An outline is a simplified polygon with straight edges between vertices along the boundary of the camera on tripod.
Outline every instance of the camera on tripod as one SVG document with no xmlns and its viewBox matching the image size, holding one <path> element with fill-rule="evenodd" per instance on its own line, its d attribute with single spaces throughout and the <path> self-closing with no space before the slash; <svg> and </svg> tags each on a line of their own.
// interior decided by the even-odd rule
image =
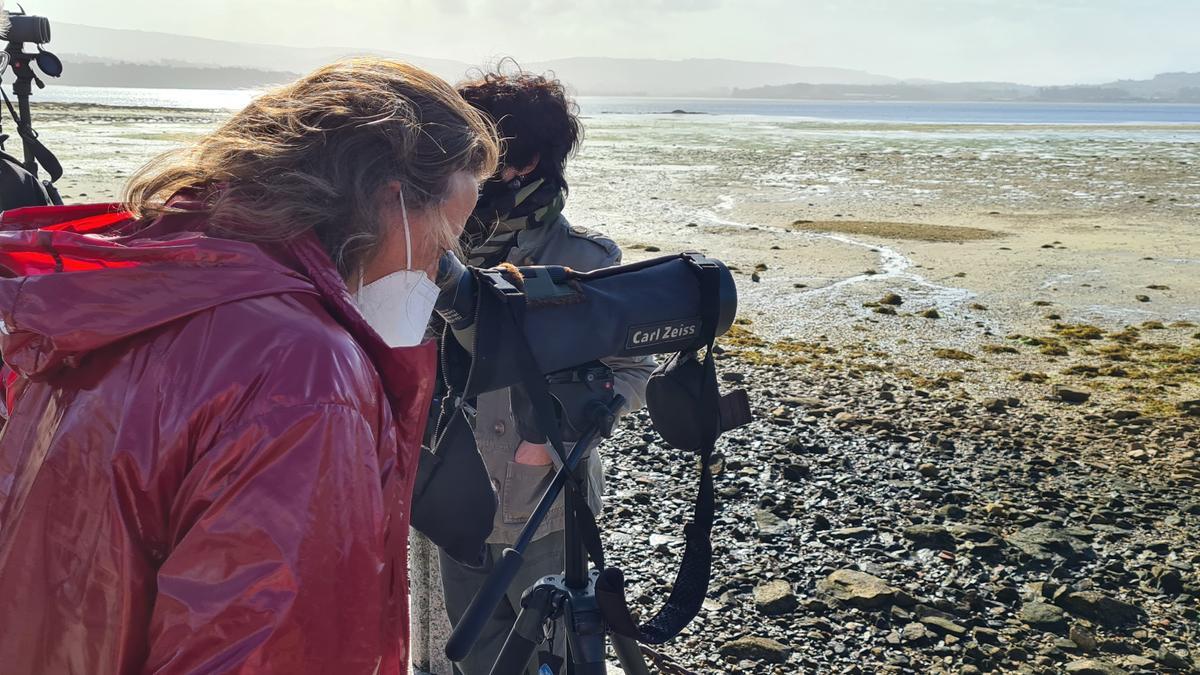
<svg viewBox="0 0 1200 675">
<path fill-rule="evenodd" d="M 31 121 L 30 99 L 33 84 L 43 89 L 45 85 L 37 71 L 49 77 L 60 77 L 63 71 L 62 60 L 42 46 L 51 40 L 50 21 L 43 17 L 17 13 L 8 15 L 8 27 L 2 36 L 8 43 L 0 55 L 0 75 L 9 70 L 14 74 L 13 93 L 17 100 L 17 108 L 13 106 L 5 94 L 3 100 L 14 122 L 23 147 L 23 159 L 19 160 L 3 152 L 8 135 L 0 133 L 0 210 L 63 203 L 54 184 L 63 174 L 62 166 L 54 154 L 40 141 Z M 26 53 L 24 47 L 29 43 L 36 45 L 37 53 Z M 50 180 L 38 179 L 39 167 L 45 171 Z"/>
<path fill-rule="evenodd" d="M 9 14 L 9 29 L 3 37 L 10 42 L 21 43 L 29 42 L 40 44 L 48 43 L 51 38 L 51 33 L 49 20 L 43 17 L 23 14 Z"/>
</svg>

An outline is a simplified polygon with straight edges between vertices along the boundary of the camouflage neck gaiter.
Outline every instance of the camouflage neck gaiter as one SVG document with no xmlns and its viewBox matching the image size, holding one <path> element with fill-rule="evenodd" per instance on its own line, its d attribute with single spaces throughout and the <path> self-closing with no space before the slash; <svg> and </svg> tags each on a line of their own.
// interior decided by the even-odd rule
<svg viewBox="0 0 1200 675">
<path fill-rule="evenodd" d="M 491 181 L 483 187 L 478 203 L 464 231 L 463 245 L 468 254 L 468 265 L 480 267 L 490 267 L 504 262 L 516 242 L 517 233 L 553 223 L 561 213 L 565 203 L 565 190 L 555 181 L 544 178 L 533 179 L 526 184 L 521 177 L 507 183 Z"/>
</svg>

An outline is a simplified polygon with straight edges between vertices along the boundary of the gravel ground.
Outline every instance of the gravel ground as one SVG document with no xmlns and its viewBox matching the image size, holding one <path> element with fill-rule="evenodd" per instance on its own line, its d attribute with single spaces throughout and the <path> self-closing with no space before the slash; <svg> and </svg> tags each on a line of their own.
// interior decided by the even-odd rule
<svg viewBox="0 0 1200 675">
<path fill-rule="evenodd" d="M 719 364 L 725 386 L 749 389 L 757 421 L 722 437 L 716 469 L 720 511 L 713 535 L 716 563 L 705 611 L 665 652 L 693 672 L 1120 673 L 1200 671 L 1200 457 L 1200 401 L 1156 417 L 1114 407 L 1085 391 L 1026 381 L 1023 397 L 979 399 L 966 384 L 940 378 L 927 380 L 880 366 L 852 350 L 809 350 L 804 359 L 788 358 L 788 344 L 726 351 Z M 663 601 L 681 549 L 682 522 L 690 511 L 695 485 L 695 458 L 661 445 L 644 412 L 627 419 L 606 448 L 609 500 L 603 520 L 611 560 L 627 571 L 633 608 L 647 616 Z"/>
</svg>

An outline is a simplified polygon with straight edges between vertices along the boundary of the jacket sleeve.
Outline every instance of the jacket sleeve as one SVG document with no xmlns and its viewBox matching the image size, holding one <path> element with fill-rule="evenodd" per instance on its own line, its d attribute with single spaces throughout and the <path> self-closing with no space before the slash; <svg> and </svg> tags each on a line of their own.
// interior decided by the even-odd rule
<svg viewBox="0 0 1200 675">
<path fill-rule="evenodd" d="M 373 673 L 385 649 L 381 627 L 384 601 L 380 571 L 383 566 L 383 511 L 376 431 L 359 410 L 343 404 L 311 404 L 276 409 L 230 429 L 206 448 L 188 471 L 170 508 L 173 546 L 157 571 L 157 593 L 150 625 L 146 672 L 159 674 L 226 672 Z"/>
<path fill-rule="evenodd" d="M 640 357 L 615 357 L 602 359 L 603 363 L 613 370 L 614 390 L 625 398 L 625 403 L 620 412 L 621 416 L 640 409 L 645 405 L 647 383 L 657 364 L 653 356 L 642 356 Z"/>
<path fill-rule="evenodd" d="M 636 357 L 611 357 L 600 360 L 613 371 L 615 392 L 623 396 L 626 401 L 620 412 L 621 416 L 640 409 L 644 407 L 647 382 L 658 364 L 652 355 Z M 618 265 L 622 262 L 622 250 L 613 243 L 612 249 L 607 255 L 602 263 L 594 267 L 600 268 Z"/>
</svg>

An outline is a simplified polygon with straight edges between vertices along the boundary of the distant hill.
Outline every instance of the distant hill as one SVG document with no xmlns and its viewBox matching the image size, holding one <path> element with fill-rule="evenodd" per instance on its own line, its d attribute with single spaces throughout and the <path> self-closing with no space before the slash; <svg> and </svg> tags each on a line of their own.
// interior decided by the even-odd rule
<svg viewBox="0 0 1200 675">
<path fill-rule="evenodd" d="M 179 68 L 173 87 L 241 87 L 275 83 L 279 73 L 301 73 L 344 56 L 370 54 L 405 60 L 453 82 L 463 79 L 474 68 L 465 62 L 427 58 L 395 51 L 321 47 L 303 48 L 224 41 L 154 32 L 112 29 L 55 22 L 51 47 L 62 55 L 79 55 L 65 60 L 65 83 L 104 86 L 157 86 L 138 79 L 149 75 L 156 82 L 166 77 L 165 69 Z M 896 79 L 848 69 L 804 67 L 786 64 L 710 59 L 663 60 L 584 57 L 521 63 L 522 67 L 536 72 L 553 71 L 577 93 L 583 95 L 728 96 L 732 90 L 801 81 L 852 84 L 887 84 Z M 82 67 L 72 72 L 74 64 L 110 64 L 110 68 Z M 132 68 L 134 64 L 154 66 L 147 69 Z M 219 84 L 223 76 L 230 80 L 226 85 Z"/>
<path fill-rule="evenodd" d="M 1119 80 L 1104 86 L 1125 90 L 1132 96 L 1149 99 L 1160 98 L 1177 99 L 1193 101 L 1200 101 L 1200 72 L 1191 73 L 1181 72 L 1159 74 L 1149 80 Z"/>
<path fill-rule="evenodd" d="M 1036 87 L 1007 83 L 960 83 L 902 82 L 893 84 L 852 86 L 835 84 L 796 83 L 784 85 L 735 90 L 732 96 L 745 98 L 796 99 L 815 100 L 891 100 L 914 101 L 983 100 L 1018 100 L 1029 96 L 1036 92 Z"/>
<path fill-rule="evenodd" d="M 1155 101 L 1200 102 L 1200 73 L 1165 73 L 1148 80 L 1122 80 L 1101 85 L 1040 87 L 1001 82 L 951 83 L 917 79 L 903 80 L 857 70 L 716 59 L 665 60 L 580 57 L 521 63 L 524 68 L 537 72 L 552 71 L 579 95 L 686 96 L 853 100 L 898 100 Z M 344 56 L 370 54 L 405 60 L 455 83 L 474 70 L 467 62 L 428 58 L 396 51 L 327 47 L 293 47 L 233 42 L 154 32 L 102 28 L 55 22 L 51 46 L 65 62 L 64 85 L 197 88 L 253 88 L 287 81 L 320 65 Z"/>
<path fill-rule="evenodd" d="M 59 54 L 69 53 L 83 55 L 91 61 L 102 61 L 189 67 L 209 67 L 302 73 L 345 56 L 371 54 L 404 60 L 450 80 L 460 79 L 468 69 L 468 64 L 450 60 L 427 58 L 395 51 L 318 47 L 292 47 L 234 42 L 155 32 L 102 28 L 55 21 L 53 25 L 51 48 Z M 178 88 L 194 87 L 182 79 Z M 146 86 L 133 81 L 120 86 Z M 64 58 L 66 69 L 70 69 L 71 63 Z"/>
<path fill-rule="evenodd" d="M 552 71 L 582 94 L 597 95 L 711 96 L 720 97 L 730 95 L 734 89 L 747 87 L 746 82 L 757 82 L 759 87 L 799 81 L 853 85 L 876 85 L 894 83 L 897 79 L 854 70 L 820 67 L 808 67 L 776 63 L 735 61 L 716 59 L 657 60 L 581 57 L 521 64 L 534 72 Z"/>
<path fill-rule="evenodd" d="M 201 66 L 175 63 L 132 63 L 64 53 L 60 57 L 70 66 L 64 68 L 64 75 L 56 82 L 67 85 L 88 86 L 211 89 L 249 89 L 283 83 L 296 79 L 299 73 L 246 68 Z"/>
<path fill-rule="evenodd" d="M 921 80 L 910 80 L 893 84 L 852 86 L 837 84 L 796 83 L 735 90 L 732 96 L 746 98 L 772 98 L 818 100 L 991 101 L 1115 102 L 1149 101 L 1166 102 L 1200 102 L 1200 73 L 1171 73 L 1158 75 L 1150 80 L 1125 80 L 1099 85 L 1074 85 L 1042 87 L 1000 82 L 975 82 L 951 83 Z"/>
</svg>

